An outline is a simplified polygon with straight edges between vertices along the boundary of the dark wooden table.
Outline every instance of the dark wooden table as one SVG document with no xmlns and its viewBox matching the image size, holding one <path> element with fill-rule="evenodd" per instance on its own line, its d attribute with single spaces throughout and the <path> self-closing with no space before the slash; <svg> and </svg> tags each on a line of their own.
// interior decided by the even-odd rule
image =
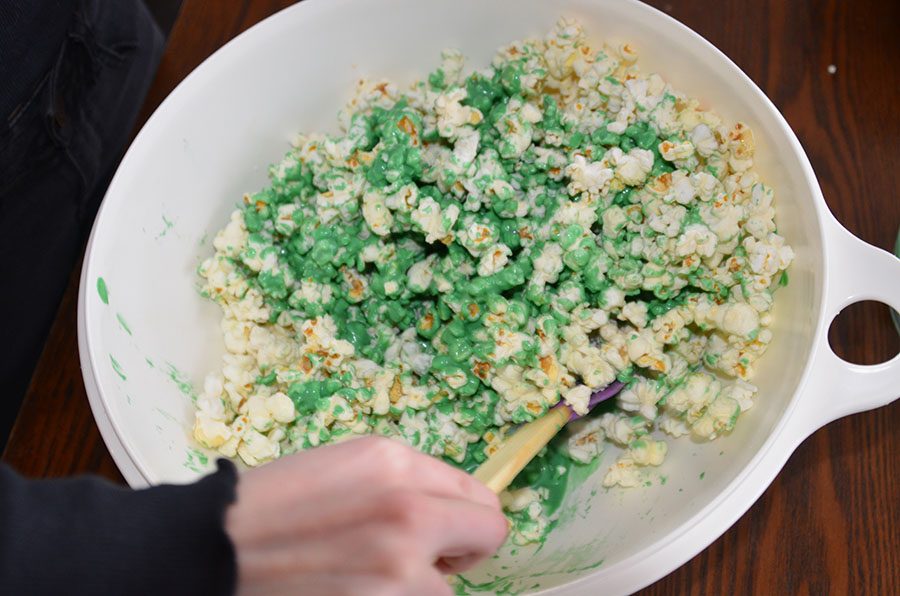
<svg viewBox="0 0 900 596">
<path fill-rule="evenodd" d="M 782 111 L 807 150 L 831 209 L 851 231 L 872 244 L 891 249 L 900 223 L 900 121 L 898 105 L 900 86 L 900 3 L 880 0 L 770 0 L 748 3 L 743 0 L 672 0 L 651 3 L 689 25 L 725 52 L 756 81 Z M 765 494 L 733 528 L 683 567 L 641 594 L 900 594 L 900 484 L 897 479 L 900 443 L 894 430 L 900 429 L 900 406 L 894 405 L 840 420 L 815 433 L 800 447 Z M 77 358 L 76 313 L 78 274 L 75 270 L 3 459 L 26 475 L 49 478 L 90 472 L 123 482 L 97 430 L 88 405 Z M 143 110 L 140 123 L 197 64 L 238 33 L 291 2 L 274 0 L 186 0 Z M 898 337 L 885 306 L 866 303 L 846 310 L 831 329 L 831 342 L 840 356 L 857 363 L 883 362 L 898 352 Z"/>
</svg>

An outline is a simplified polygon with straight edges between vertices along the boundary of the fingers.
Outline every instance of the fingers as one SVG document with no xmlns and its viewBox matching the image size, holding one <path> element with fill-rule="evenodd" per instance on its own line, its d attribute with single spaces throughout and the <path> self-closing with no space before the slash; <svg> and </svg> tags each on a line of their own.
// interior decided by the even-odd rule
<svg viewBox="0 0 900 596">
<path fill-rule="evenodd" d="M 322 507 L 315 515 L 319 528 L 307 527 L 298 531 L 309 538 L 307 543 L 297 545 L 295 537 L 301 521 L 286 524 L 294 530 L 288 533 L 280 532 L 278 538 L 271 543 L 270 550 L 289 549 L 312 569 L 324 570 L 332 561 L 340 561 L 340 569 L 362 572 L 396 571 L 397 566 L 432 567 L 447 574 L 468 568 L 494 553 L 504 542 L 508 528 L 506 518 L 498 509 L 462 499 L 438 497 L 420 492 L 403 489 L 372 495 L 348 495 Z M 277 567 L 279 559 L 274 555 L 266 564 Z M 325 534 L 321 528 L 329 528 Z"/>
<path fill-rule="evenodd" d="M 404 487 L 414 487 L 435 496 L 465 499 L 500 509 L 499 501 L 496 495 L 480 482 L 470 475 L 434 457 L 422 453 L 400 442 L 382 437 L 368 437 L 346 442 L 346 448 L 355 447 L 354 443 L 358 441 L 360 450 L 374 458 L 369 469 L 375 471 L 382 480 L 391 486 Z"/>
<path fill-rule="evenodd" d="M 360 575 L 351 573 L 333 574 L 314 574 L 286 577 L 276 576 L 264 578 L 257 582 L 248 583 L 242 580 L 238 592 L 239 596 L 295 596 L 299 594 L 305 596 L 333 596 L 337 594 L 348 596 L 451 596 L 453 592 L 446 578 L 433 569 L 423 568 L 423 573 L 416 577 L 402 582 L 395 578 L 387 578 L 377 575 Z"/>
<path fill-rule="evenodd" d="M 431 567 L 432 559 L 422 544 L 416 542 L 413 537 L 403 533 L 396 527 L 381 520 L 371 519 L 367 522 L 332 529 L 325 535 L 307 535 L 304 540 L 280 540 L 258 547 L 244 558 L 249 567 L 255 569 L 257 574 L 251 579 L 276 578 L 299 574 L 305 576 L 376 577 L 394 581 L 411 582 L 415 575 Z"/>
<path fill-rule="evenodd" d="M 408 494 L 397 494 L 384 508 L 383 516 L 386 521 L 406 535 L 411 543 L 419 545 L 432 564 L 443 558 L 474 557 L 475 562 L 494 553 L 504 541 L 508 528 L 506 519 L 498 509 L 469 501 L 424 495 Z"/>
<path fill-rule="evenodd" d="M 508 526 L 496 496 L 474 478 L 434 458 L 419 453 L 400 443 L 382 438 L 366 438 L 304 452 L 244 474 L 238 486 L 238 498 L 226 516 L 226 528 L 235 545 L 239 566 L 245 579 L 267 583 L 270 577 L 290 582 L 303 576 L 370 576 L 382 578 L 393 586 L 415 586 L 418 593 L 437 594 L 450 592 L 440 574 L 461 572 L 489 556 L 504 542 Z"/>
<path fill-rule="evenodd" d="M 373 492 L 405 488 L 419 490 L 437 496 L 465 499 L 500 509 L 499 500 L 491 491 L 473 477 L 433 457 L 421 453 L 397 441 L 378 436 L 368 436 L 310 450 L 286 457 L 242 474 L 239 489 L 239 497 L 268 502 L 267 511 L 259 511 L 260 516 L 292 508 L 292 503 L 305 500 L 324 501 L 348 493 Z"/>
<path fill-rule="evenodd" d="M 469 474 L 435 458 L 410 449 L 413 466 L 411 481 L 423 491 L 436 497 L 458 498 L 467 500 L 500 510 L 500 503 L 497 495 Z"/>
<path fill-rule="evenodd" d="M 319 447 L 288 458 L 294 460 L 294 469 L 284 479 L 289 482 L 301 482 L 307 484 L 304 490 L 322 493 L 330 492 L 359 491 L 364 486 L 374 487 L 379 490 L 387 490 L 399 488 L 413 488 L 437 496 L 465 499 L 500 509 L 499 501 L 496 495 L 472 476 L 433 457 L 422 453 L 398 441 L 378 436 L 366 436 L 333 445 Z M 276 466 L 284 459 L 269 465 Z"/>
<path fill-rule="evenodd" d="M 482 555 L 465 555 L 463 556 L 452 556 L 454 557 L 445 556 L 439 559 L 435 564 L 435 568 L 442 574 L 451 575 L 462 573 L 470 569 L 483 560 Z"/>
<path fill-rule="evenodd" d="M 451 561 L 456 558 L 463 559 L 463 563 L 472 565 L 491 555 L 504 543 L 508 530 L 507 520 L 500 510 L 480 505 L 442 499 L 434 499 L 434 514 L 436 522 L 435 527 L 436 536 L 434 561 L 443 559 Z"/>
</svg>

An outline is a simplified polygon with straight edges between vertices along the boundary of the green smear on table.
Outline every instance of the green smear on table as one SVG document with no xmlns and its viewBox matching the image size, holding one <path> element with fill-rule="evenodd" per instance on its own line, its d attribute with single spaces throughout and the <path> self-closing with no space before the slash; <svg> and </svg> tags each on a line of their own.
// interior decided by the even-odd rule
<svg viewBox="0 0 900 596">
<path fill-rule="evenodd" d="M 114 371 L 124 382 L 127 378 L 123 371 L 122 367 L 116 359 L 111 355 L 109 356 L 111 363 L 111 365 Z"/>
<path fill-rule="evenodd" d="M 98 277 L 96 284 L 98 294 L 101 300 L 105 304 L 109 305 L 108 291 L 107 286 L 105 281 L 102 277 Z"/>
<path fill-rule="evenodd" d="M 167 373 L 170 379 L 176 386 L 182 394 L 188 397 L 193 401 L 196 402 L 197 396 L 191 383 L 187 378 L 187 376 L 170 363 L 166 363 L 168 369 Z"/>
<path fill-rule="evenodd" d="M 705 472 L 701 472 L 699 476 L 699 479 L 703 480 L 705 476 Z"/>
<path fill-rule="evenodd" d="M 149 357 L 145 357 L 145 361 L 150 368 L 155 368 L 155 364 L 154 363 Z"/>
<path fill-rule="evenodd" d="M 123 317 L 120 313 L 117 313 L 116 316 L 119 323 L 122 328 L 129 336 L 132 335 L 132 331 Z"/>
</svg>

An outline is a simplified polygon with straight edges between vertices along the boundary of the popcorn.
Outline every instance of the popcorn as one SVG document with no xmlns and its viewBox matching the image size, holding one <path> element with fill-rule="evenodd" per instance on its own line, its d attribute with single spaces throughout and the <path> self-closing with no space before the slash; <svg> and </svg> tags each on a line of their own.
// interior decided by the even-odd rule
<svg viewBox="0 0 900 596">
<path fill-rule="evenodd" d="M 579 385 L 563 391 L 562 395 L 565 401 L 573 410 L 578 415 L 585 415 L 588 411 L 588 405 L 592 392 L 590 388 L 584 385 Z"/>
<path fill-rule="evenodd" d="M 624 488 L 632 488 L 640 485 L 642 479 L 633 461 L 623 458 L 609 469 L 603 479 L 602 483 L 604 487 L 620 486 Z"/>
<path fill-rule="evenodd" d="M 438 203 L 428 196 L 419 201 L 416 209 L 412 214 L 412 220 L 426 236 L 425 241 L 430 244 L 447 237 L 457 220 L 460 212 L 458 207 L 452 205 L 444 212 Z"/>
<path fill-rule="evenodd" d="M 269 169 L 270 186 L 246 197 L 212 241 L 215 252 L 198 266 L 202 292 L 222 308 L 220 328 L 226 352 L 217 373 L 208 376 L 197 402 L 192 435 L 202 446 L 255 467 L 285 454 L 372 433 L 398 439 L 425 453 L 470 467 L 495 452 L 514 429 L 562 402 L 584 418 L 568 425 L 563 451 L 572 462 L 590 463 L 611 446 L 613 462 L 603 477 L 603 486 L 634 487 L 649 481 L 649 467 L 663 465 L 668 447 L 661 434 L 705 441 L 729 433 L 758 392 L 749 380 L 771 341 L 773 294 L 795 254 L 775 226 L 775 196 L 753 169 L 754 133 L 741 122 L 731 127 L 655 74 L 641 74 L 633 46 L 592 47 L 578 23 L 563 18 L 547 37 L 515 42 L 499 50 L 488 68 L 468 75 L 459 51 L 444 51 L 440 67 L 426 79 L 403 88 L 386 81 L 359 80 L 353 100 L 339 113 L 339 134 L 299 134 L 285 157 Z M 541 539 L 549 526 L 546 488 L 524 486 L 500 495 L 512 524 L 509 540 L 520 545 Z M 628 384 L 601 414 L 587 412 L 591 394 L 618 379 Z"/>
<path fill-rule="evenodd" d="M 655 382 L 644 379 L 640 379 L 632 386 L 622 391 L 617 397 L 618 404 L 625 411 L 638 413 L 645 418 L 649 420 L 656 419 L 658 412 L 657 404 L 663 396 L 658 386 Z"/>
<path fill-rule="evenodd" d="M 662 441 L 640 440 L 632 442 L 628 455 L 635 464 L 639 466 L 647 466 L 649 465 L 658 466 L 662 464 L 667 452 L 667 444 Z"/>
<path fill-rule="evenodd" d="M 568 191 L 571 196 L 584 192 L 598 194 L 605 190 L 615 174 L 613 169 L 605 166 L 602 162 L 598 161 L 588 163 L 583 155 L 575 155 L 572 163 L 566 167 L 565 172 L 571 181 L 568 186 Z"/>
<path fill-rule="evenodd" d="M 604 449 L 605 434 L 598 418 L 592 418 L 579 420 L 569 425 L 573 432 L 567 441 L 566 448 L 569 457 L 580 463 L 589 463 L 601 455 Z"/>
<path fill-rule="evenodd" d="M 508 262 L 508 258 L 512 253 L 511 249 L 502 243 L 498 243 L 492 248 L 483 253 L 479 262 L 477 271 L 479 276 L 486 277 L 494 274 L 501 270 Z"/>
<path fill-rule="evenodd" d="M 685 228 L 684 232 L 677 238 L 675 248 L 675 254 L 680 257 L 684 257 L 690 255 L 695 254 L 701 257 L 710 257 L 715 254 L 718 243 L 718 238 L 704 224 L 691 224 Z"/>
<path fill-rule="evenodd" d="M 389 234 L 391 226 L 393 222 L 393 217 L 381 195 L 375 192 L 367 192 L 363 198 L 362 211 L 366 222 L 374 234 L 381 236 L 385 236 Z"/>
<path fill-rule="evenodd" d="M 690 131 L 689 138 L 691 143 L 698 154 L 704 157 L 708 157 L 718 150 L 719 146 L 710 128 L 704 124 L 699 124 Z"/>
<path fill-rule="evenodd" d="M 621 319 L 629 322 L 637 328 L 640 329 L 646 327 L 648 320 L 648 313 L 646 303 L 639 301 L 629 302 L 622 307 L 619 317 Z"/>
<path fill-rule="evenodd" d="M 229 223 L 214 238 L 213 245 L 216 251 L 224 256 L 235 258 L 242 252 L 247 242 L 248 234 L 243 218 L 237 210 L 231 214 Z"/>
<path fill-rule="evenodd" d="M 231 438 L 231 430 L 224 420 L 218 419 L 207 413 L 199 411 L 195 418 L 193 433 L 196 439 L 204 446 L 213 449 L 219 448 Z"/>
<path fill-rule="evenodd" d="M 275 421 L 282 424 L 286 424 L 294 421 L 296 414 L 294 404 L 288 396 L 281 392 L 277 392 L 266 399 L 266 408 Z"/>
<path fill-rule="evenodd" d="M 544 246 L 542 251 L 534 261 L 534 274 L 530 282 L 538 287 L 542 287 L 548 283 L 555 283 L 563 267 L 561 256 L 562 256 L 562 249 L 558 244 L 550 243 Z"/>
<path fill-rule="evenodd" d="M 459 87 L 448 93 L 439 95 L 434 104 L 437 117 L 437 130 L 441 136 L 451 139 L 455 139 L 469 127 L 479 124 L 483 118 L 481 112 L 475 108 L 464 106 L 460 103 L 467 95 L 465 88 Z"/>
<path fill-rule="evenodd" d="M 632 186 L 637 186 L 644 182 L 653 165 L 653 155 L 650 151 L 638 148 L 631 149 L 628 153 L 623 153 L 619 148 L 614 148 L 609 150 L 603 160 L 615 165 L 615 175 L 622 183 Z"/>
</svg>

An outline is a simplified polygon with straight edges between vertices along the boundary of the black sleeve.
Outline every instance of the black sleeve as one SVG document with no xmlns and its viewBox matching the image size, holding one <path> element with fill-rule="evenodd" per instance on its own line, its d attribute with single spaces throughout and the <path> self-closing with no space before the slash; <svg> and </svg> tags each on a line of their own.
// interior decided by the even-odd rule
<svg viewBox="0 0 900 596">
<path fill-rule="evenodd" d="M 122 488 L 100 479 L 87 477 L 56 480 L 26 480 L 5 466 L 0 465 L 0 594 L 167 594 L 217 595 L 234 593 L 236 578 L 236 566 L 233 546 L 224 528 L 224 516 L 227 506 L 234 501 L 237 476 L 234 465 L 220 459 L 217 472 L 189 486 L 164 485 L 142 490 Z"/>
</svg>

